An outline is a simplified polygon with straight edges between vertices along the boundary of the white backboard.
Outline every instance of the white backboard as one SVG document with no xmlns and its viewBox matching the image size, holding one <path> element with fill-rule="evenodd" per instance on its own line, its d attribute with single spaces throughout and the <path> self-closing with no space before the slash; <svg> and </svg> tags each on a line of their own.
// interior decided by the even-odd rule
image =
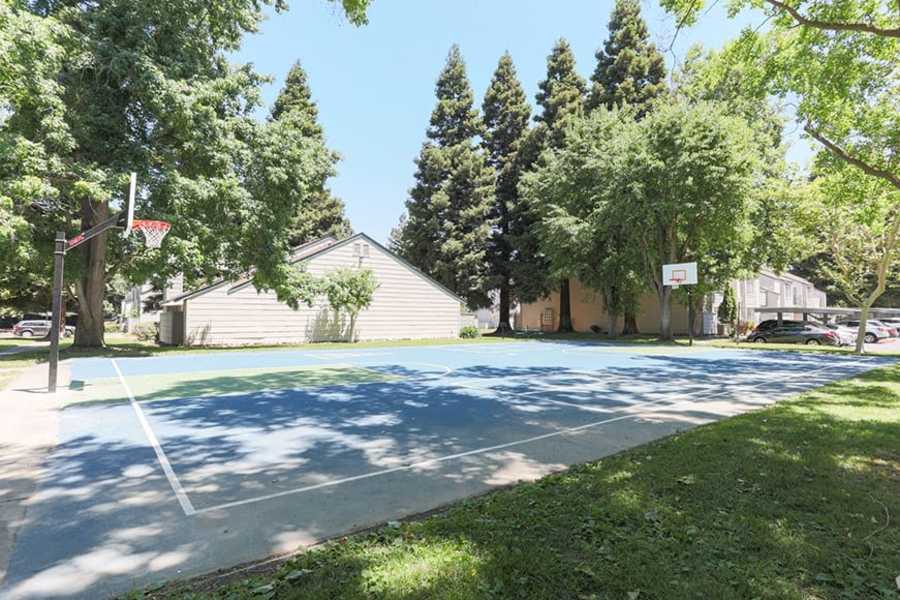
<svg viewBox="0 0 900 600">
<path fill-rule="evenodd" d="M 685 263 L 667 264 L 662 266 L 662 282 L 664 286 L 677 287 L 681 285 L 695 285 L 698 281 L 697 262 Z"/>
<path fill-rule="evenodd" d="M 132 172 L 130 176 L 130 181 L 128 199 L 126 209 L 126 221 L 124 225 L 124 235 L 127 236 L 131 233 L 134 217 L 134 211 L 136 188 L 136 173 Z"/>
</svg>

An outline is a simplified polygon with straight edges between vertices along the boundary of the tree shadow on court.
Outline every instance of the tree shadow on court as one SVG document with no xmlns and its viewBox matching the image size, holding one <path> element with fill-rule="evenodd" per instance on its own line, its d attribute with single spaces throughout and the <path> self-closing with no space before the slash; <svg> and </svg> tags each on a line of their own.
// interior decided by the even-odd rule
<svg viewBox="0 0 900 600">
<path fill-rule="evenodd" d="M 665 406 L 676 378 L 684 393 L 699 393 L 740 377 L 760 378 L 748 369 L 765 361 L 727 360 L 716 374 L 709 374 L 709 363 L 684 357 L 652 357 L 654 368 L 608 367 L 608 379 L 565 368 L 475 365 L 449 372 L 390 364 L 381 371 L 402 380 L 305 389 L 267 389 L 262 379 L 254 393 L 212 397 L 196 394 L 198 381 L 167 383 L 166 393 L 177 399 L 142 402 L 143 413 L 197 510 L 382 470 L 401 469 L 395 477 L 368 479 L 357 487 L 328 487 L 270 502 L 185 517 L 130 405 L 117 404 L 78 405 L 63 412 L 63 439 L 46 464 L 14 554 L 8 589 L 38 597 L 72 594 L 97 597 L 97 590 L 130 587 L 221 565 L 224 546 L 236 562 L 276 550 L 273 540 L 297 527 L 310 540 L 418 510 L 561 467 L 561 463 L 596 459 L 607 432 L 566 441 L 564 461 L 557 446 L 519 445 L 512 451 L 483 452 L 451 462 L 428 462 L 480 448 L 492 448 L 618 415 L 645 418 L 647 427 L 669 424 L 673 431 L 720 417 L 698 405 L 690 411 Z M 809 511 L 816 493 L 835 494 L 849 455 L 897 440 L 896 424 L 849 423 L 826 449 L 802 443 L 845 426 L 836 416 L 818 413 L 796 424 L 797 414 L 777 422 L 751 423 L 687 443 L 687 435 L 648 453 L 663 460 L 644 461 L 644 448 L 624 458 L 465 503 L 426 524 L 387 530 L 297 560 L 312 573 L 288 587 L 300 597 L 428 597 L 456 585 L 461 597 L 510 596 L 523 590 L 535 597 L 573 597 L 594 591 L 648 590 L 649 597 L 665 597 L 653 583 L 633 589 L 641 570 L 664 581 L 692 579 L 682 568 L 702 569 L 686 548 L 699 534 L 684 533 L 725 511 L 716 537 L 703 542 L 711 548 L 721 546 L 727 531 L 739 536 L 744 496 L 708 499 L 738 485 L 758 500 L 787 491 L 812 450 L 823 454 L 816 464 L 826 484 L 803 496 L 802 508 Z M 730 564 L 757 548 L 802 547 L 820 543 L 821 532 L 808 523 L 765 528 L 766 517 L 777 523 L 776 511 L 767 509 L 745 522 L 755 534 L 739 552 L 694 549 L 705 560 L 720 560 L 711 571 L 727 582 Z M 650 416 L 642 417 L 614 398 L 627 395 L 631 404 L 661 400 Z M 856 402 L 894 404 L 868 389 Z M 716 591 L 712 576 L 702 575 L 694 591 Z M 805 554 L 784 584 L 815 562 Z M 674 555 L 668 556 L 649 542 L 631 545 L 633 536 L 646 537 Z M 748 590 L 766 598 L 762 584 L 751 576 Z M 215 393 L 225 382 L 211 379 L 198 385 Z M 562 404 L 594 403 L 598 413 Z M 818 404 L 797 403 L 796 412 L 815 411 Z M 787 498 L 778 495 L 778 506 L 797 509 Z M 642 553 L 634 563 L 621 559 L 633 551 Z M 882 380 L 866 379 L 867 387 L 880 388 Z M 685 507 L 706 513 L 684 517 Z"/>
<path fill-rule="evenodd" d="M 275 582 L 278 598 L 393 598 L 456 597 L 598 598 L 893 598 L 900 533 L 894 517 L 900 513 L 900 372 L 895 369 L 866 374 L 860 383 L 839 384 L 767 410 L 704 427 L 529 483 L 463 502 L 434 517 L 373 532 L 306 552 L 285 564 L 273 577 L 252 584 Z"/>
</svg>

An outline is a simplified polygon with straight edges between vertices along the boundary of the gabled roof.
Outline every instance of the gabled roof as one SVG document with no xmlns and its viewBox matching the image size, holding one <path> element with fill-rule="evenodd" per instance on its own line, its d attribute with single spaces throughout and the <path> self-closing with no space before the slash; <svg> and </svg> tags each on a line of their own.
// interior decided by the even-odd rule
<svg viewBox="0 0 900 600">
<path fill-rule="evenodd" d="M 182 302 L 206 293 L 233 282 L 233 280 L 222 278 L 206 286 L 181 294 L 162 303 L 162 306 L 178 305 Z M 295 247 L 291 250 L 291 256 L 289 260 L 293 263 L 312 251 L 319 250 L 315 247 L 324 242 L 336 243 L 337 239 L 333 236 L 328 235 L 305 243 Z M 248 277 L 243 279 L 249 280 Z"/>
<path fill-rule="evenodd" d="M 393 252 L 364 233 L 358 233 L 338 242 L 330 235 L 307 243 L 294 249 L 291 256 L 290 263 L 295 264 L 307 261 L 359 240 L 363 240 L 376 247 L 403 266 L 458 302 L 465 306 L 465 300 Z M 182 295 L 164 303 L 163 306 L 179 304 L 184 301 L 189 300 L 230 283 L 224 279 L 207 286 Z M 233 294 L 253 284 L 249 277 L 235 283 L 228 291 L 228 294 Z M 322 247 L 314 247 L 322 242 L 330 239 L 335 241 Z M 302 252 L 305 248 L 309 252 Z"/>
</svg>

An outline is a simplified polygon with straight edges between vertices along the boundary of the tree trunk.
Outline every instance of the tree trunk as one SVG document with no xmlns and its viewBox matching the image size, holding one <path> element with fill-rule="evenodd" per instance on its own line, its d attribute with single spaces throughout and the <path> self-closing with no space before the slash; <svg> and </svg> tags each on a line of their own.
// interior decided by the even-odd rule
<svg viewBox="0 0 900 600">
<path fill-rule="evenodd" d="M 558 332 L 564 333 L 574 331 L 571 315 L 570 284 L 569 279 L 561 279 L 560 286 L 560 298 L 559 323 Z"/>
<path fill-rule="evenodd" d="M 613 338 L 617 337 L 618 327 L 618 314 L 608 313 L 608 337 Z"/>
<path fill-rule="evenodd" d="M 81 246 L 84 258 L 83 275 L 76 283 L 78 298 L 78 320 L 73 345 L 80 347 L 104 347 L 104 323 L 103 306 L 106 290 L 106 255 L 107 233 L 101 233 Z M 82 229 L 85 230 L 108 218 L 108 205 L 104 202 L 94 205 L 87 201 L 82 201 Z"/>
<path fill-rule="evenodd" d="M 671 288 L 666 286 L 661 286 L 661 289 L 657 291 L 660 307 L 660 332 L 659 336 L 661 340 L 673 340 L 671 328 Z"/>
<path fill-rule="evenodd" d="M 865 354 L 865 349 L 864 345 L 865 341 L 865 336 L 867 332 L 867 324 L 871 303 L 864 303 L 860 308 L 860 322 L 858 328 L 858 334 L 856 342 L 855 352 L 860 355 Z"/>
<path fill-rule="evenodd" d="M 624 324 L 622 334 L 625 335 L 632 335 L 640 333 L 636 321 L 636 311 L 631 308 L 626 308 L 624 312 Z"/>
<path fill-rule="evenodd" d="M 499 322 L 494 334 L 505 334 L 510 333 L 513 329 L 510 322 L 510 310 L 511 298 L 509 281 L 507 277 L 504 277 L 500 285 L 499 304 Z"/>
</svg>

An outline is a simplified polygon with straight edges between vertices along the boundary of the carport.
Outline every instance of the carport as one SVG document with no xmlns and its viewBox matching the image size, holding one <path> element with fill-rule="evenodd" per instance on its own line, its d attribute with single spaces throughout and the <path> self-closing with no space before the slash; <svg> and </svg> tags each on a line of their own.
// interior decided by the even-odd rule
<svg viewBox="0 0 900 600">
<path fill-rule="evenodd" d="M 862 310 L 855 308 L 831 307 L 827 308 L 813 307 L 785 306 L 781 307 L 757 307 L 753 311 L 758 314 L 776 314 L 779 327 L 783 324 L 783 317 L 784 313 L 793 314 L 803 314 L 802 321 L 807 323 L 812 315 L 817 322 L 827 323 L 840 317 L 859 317 Z M 900 309 L 894 308 L 873 308 L 869 309 L 869 317 L 873 319 L 884 318 L 900 318 Z"/>
</svg>

